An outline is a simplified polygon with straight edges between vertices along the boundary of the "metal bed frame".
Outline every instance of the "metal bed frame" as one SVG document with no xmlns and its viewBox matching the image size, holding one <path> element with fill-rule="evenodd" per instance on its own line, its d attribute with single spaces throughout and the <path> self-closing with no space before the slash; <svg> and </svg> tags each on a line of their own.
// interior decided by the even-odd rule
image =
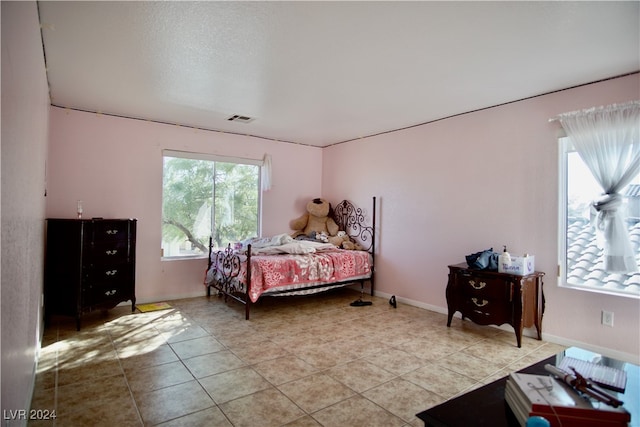
<svg viewBox="0 0 640 427">
<path fill-rule="evenodd" d="M 334 207 L 330 214 L 341 230 L 345 231 L 351 240 L 359 245 L 371 255 L 371 272 L 368 278 L 327 283 L 299 288 L 294 290 L 272 291 L 263 295 L 284 295 L 307 290 L 321 291 L 356 283 L 360 283 L 361 289 L 361 296 L 359 300 L 353 302 L 351 306 L 370 305 L 370 303 L 361 301 L 364 293 L 364 281 L 370 281 L 370 295 L 374 296 L 376 210 L 376 197 L 372 197 L 372 224 L 367 226 L 364 211 L 354 205 L 349 200 L 344 200 Z M 207 297 L 211 297 L 211 290 L 215 289 L 219 297 L 224 296 L 225 302 L 230 298 L 245 305 L 245 319 L 249 321 L 252 302 L 249 296 L 251 287 L 251 245 L 247 245 L 246 260 L 242 259 L 239 253 L 234 250 L 230 243 L 225 249 L 216 251 L 213 248 L 213 239 L 210 237 L 207 273 L 213 266 L 215 270 L 212 277 L 217 278 L 208 283 L 205 277 L 205 285 L 207 289 Z M 239 280 L 242 263 L 246 263 L 246 284 Z"/>
</svg>

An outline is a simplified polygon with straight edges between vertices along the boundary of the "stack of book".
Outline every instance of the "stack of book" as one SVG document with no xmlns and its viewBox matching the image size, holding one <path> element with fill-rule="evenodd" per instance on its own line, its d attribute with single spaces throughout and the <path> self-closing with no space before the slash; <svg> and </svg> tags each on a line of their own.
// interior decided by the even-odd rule
<svg viewBox="0 0 640 427">
<path fill-rule="evenodd" d="M 548 420 L 552 427 L 609 427 L 628 426 L 631 416 L 623 407 L 614 408 L 603 403 L 590 401 L 579 394 L 569 386 L 549 375 L 539 375 L 520 373 L 511 373 L 506 384 L 505 399 L 522 427 L 525 426 L 527 419 L 531 416 L 540 416 Z"/>
</svg>

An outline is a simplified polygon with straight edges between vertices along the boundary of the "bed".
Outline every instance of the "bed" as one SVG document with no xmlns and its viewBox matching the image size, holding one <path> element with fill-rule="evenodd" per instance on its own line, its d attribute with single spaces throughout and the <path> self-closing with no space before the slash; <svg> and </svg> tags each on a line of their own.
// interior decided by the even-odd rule
<svg viewBox="0 0 640 427">
<path fill-rule="evenodd" d="M 210 238 L 208 263 L 204 283 L 210 298 L 212 290 L 225 300 L 232 299 L 245 305 L 245 319 L 249 321 L 251 305 L 266 296 L 306 295 L 360 283 L 361 296 L 359 300 L 362 305 L 371 304 L 362 301 L 365 283 L 368 282 L 370 294 L 374 296 L 374 282 L 376 198 L 372 197 L 371 224 L 367 223 L 364 211 L 347 200 L 343 200 L 333 208 L 332 217 L 342 231 L 346 233 L 350 241 L 358 245 L 359 250 L 350 250 L 340 249 L 328 243 L 295 240 L 285 234 L 258 239 L 249 240 L 245 245 L 230 243 L 225 249 L 215 250 Z M 351 305 L 359 305 L 355 302 Z"/>
</svg>

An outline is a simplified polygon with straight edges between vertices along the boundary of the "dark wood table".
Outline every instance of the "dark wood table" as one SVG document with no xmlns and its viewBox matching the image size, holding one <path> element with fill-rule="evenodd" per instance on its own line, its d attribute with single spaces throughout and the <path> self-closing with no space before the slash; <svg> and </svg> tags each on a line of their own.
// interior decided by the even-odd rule
<svg viewBox="0 0 640 427">
<path fill-rule="evenodd" d="M 483 426 L 490 427 L 521 427 L 505 400 L 505 388 L 507 377 L 505 376 L 489 384 L 424 411 L 416 415 L 424 422 L 426 427 L 466 427 L 470 426 L 479 427 Z M 631 421 L 630 426 L 640 426 L 640 371 L 638 366 L 630 363 L 624 363 L 624 369 L 627 373 L 627 385 L 625 393 L 611 393 L 624 402 L 624 408 L 631 413 Z M 584 350 L 572 347 L 556 355 L 518 371 L 519 372 L 535 374 L 549 374 L 543 367 L 548 363 L 556 366 L 564 355 L 586 360 L 590 360 L 595 354 Z"/>
<path fill-rule="evenodd" d="M 541 341 L 542 325 L 542 319 L 544 311 L 543 272 L 538 271 L 525 275 L 519 275 L 494 271 L 472 269 L 468 267 L 467 263 L 449 265 L 448 282 L 446 288 L 446 295 L 448 310 L 447 326 L 450 327 L 455 312 L 461 312 L 463 321 L 466 317 L 479 325 L 497 325 L 510 324 L 514 329 L 518 347 L 521 347 L 523 328 L 536 327 L 537 337 Z"/>
</svg>

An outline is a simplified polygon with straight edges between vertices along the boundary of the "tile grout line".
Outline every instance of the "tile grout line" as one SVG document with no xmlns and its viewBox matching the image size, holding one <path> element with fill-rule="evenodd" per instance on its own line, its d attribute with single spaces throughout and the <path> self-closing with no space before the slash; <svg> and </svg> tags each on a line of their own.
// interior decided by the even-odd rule
<svg viewBox="0 0 640 427">
<path fill-rule="evenodd" d="M 145 424 L 141 413 L 138 407 L 138 403 L 137 403 L 130 385 L 126 370 L 123 365 L 115 343 L 112 336 L 111 331 L 108 330 L 107 332 L 112 346 L 117 358 L 119 366 L 123 374 L 124 379 L 132 402 L 140 423 L 140 426 L 144 426 Z"/>
</svg>

